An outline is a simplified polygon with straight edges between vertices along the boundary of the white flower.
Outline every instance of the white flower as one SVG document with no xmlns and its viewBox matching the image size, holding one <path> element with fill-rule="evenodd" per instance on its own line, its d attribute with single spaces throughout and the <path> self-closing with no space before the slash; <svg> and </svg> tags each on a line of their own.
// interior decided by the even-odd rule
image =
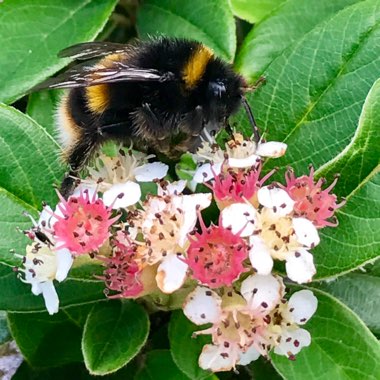
<svg viewBox="0 0 380 380">
<path fill-rule="evenodd" d="M 212 323 L 211 327 L 205 330 L 196 332 L 195 335 L 206 334 L 211 334 L 212 344 L 205 345 L 199 358 L 199 365 L 204 369 L 209 369 L 214 372 L 231 370 L 238 364 L 245 365 L 256 359 L 262 354 L 267 355 L 266 342 L 263 338 L 266 326 L 265 317 L 279 302 L 284 293 L 284 286 L 281 279 L 270 276 L 252 275 L 243 281 L 241 288 L 241 295 L 232 291 L 228 291 L 221 297 L 214 291 L 200 286 L 188 295 L 184 305 L 184 313 L 194 324 L 201 325 Z"/>
<path fill-rule="evenodd" d="M 84 187 L 93 191 L 99 191 L 103 193 L 103 200 L 106 206 L 111 206 L 115 209 L 128 207 L 137 203 L 141 197 L 141 189 L 138 182 L 150 182 L 165 177 L 168 170 L 168 166 L 160 162 L 147 163 L 148 159 L 155 156 L 148 156 L 143 153 L 138 152 L 126 151 L 120 149 L 118 155 L 114 157 L 110 157 L 102 154 L 97 158 L 95 168 L 89 168 L 89 177 L 81 182 L 80 188 Z"/>
<path fill-rule="evenodd" d="M 36 295 L 42 294 L 44 298 L 46 307 L 50 315 L 58 312 L 59 304 L 59 299 L 54 287 L 53 280 L 63 281 L 67 276 L 73 261 L 71 254 L 68 249 L 62 249 L 55 252 L 49 247 L 38 242 L 36 242 L 26 247 L 26 256 L 23 257 L 23 262 L 24 268 L 19 268 L 19 271 L 24 273 L 24 278 L 19 278 L 24 282 L 32 285 L 32 293 Z"/>
<path fill-rule="evenodd" d="M 198 183 L 206 182 L 213 178 L 221 173 L 223 163 L 225 162 L 227 167 L 238 168 L 249 168 L 259 163 L 262 157 L 270 157 L 274 158 L 279 157 L 285 154 L 287 146 L 286 144 L 279 142 L 256 143 L 252 138 L 247 140 L 239 133 L 235 133 L 230 141 L 225 145 L 225 149 L 220 148 L 216 142 L 215 138 L 209 138 L 210 141 L 204 141 L 202 145 L 193 156 L 194 161 L 200 165 L 195 172 L 193 180 Z"/>
<path fill-rule="evenodd" d="M 298 326 L 306 323 L 316 311 L 318 302 L 317 299 L 310 290 L 302 290 L 293 294 L 290 298 L 288 302 L 282 302 L 274 309 L 270 315 L 270 324 L 267 330 L 267 334 L 266 338 L 274 345 L 274 353 L 287 356 L 291 359 L 304 347 L 310 346 L 311 341 L 311 337 L 308 331 Z"/>
<path fill-rule="evenodd" d="M 166 186 L 166 190 L 159 190 L 167 194 L 162 196 L 150 196 L 143 205 L 143 210 L 136 213 L 136 220 L 131 219 L 135 228 L 137 228 L 141 235 L 144 242 L 136 240 L 136 244 L 140 244 L 140 251 L 145 265 L 153 265 L 158 264 L 156 279 L 157 285 L 164 293 L 171 293 L 180 288 L 184 282 L 186 278 L 188 266 L 184 261 L 184 255 L 189 244 L 188 235 L 194 228 L 197 220 L 197 213 L 210 205 L 211 201 L 211 194 L 178 195 L 178 191 L 183 187 L 183 183 Z"/>
</svg>

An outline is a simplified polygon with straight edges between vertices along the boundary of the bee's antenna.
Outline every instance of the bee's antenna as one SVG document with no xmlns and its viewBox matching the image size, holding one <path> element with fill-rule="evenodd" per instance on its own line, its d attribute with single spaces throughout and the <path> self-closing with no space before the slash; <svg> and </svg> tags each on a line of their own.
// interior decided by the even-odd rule
<svg viewBox="0 0 380 380">
<path fill-rule="evenodd" d="M 252 127 L 255 140 L 256 143 L 259 143 L 260 139 L 260 133 L 253 114 L 249 104 L 247 100 L 243 95 L 242 98 L 242 103 L 245 110 L 247 114 L 249 120 Z"/>
</svg>

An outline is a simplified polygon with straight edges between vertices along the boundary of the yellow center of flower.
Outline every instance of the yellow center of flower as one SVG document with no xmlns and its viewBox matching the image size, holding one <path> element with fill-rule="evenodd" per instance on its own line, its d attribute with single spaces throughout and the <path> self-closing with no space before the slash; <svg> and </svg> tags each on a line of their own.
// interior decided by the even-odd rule
<svg viewBox="0 0 380 380">
<path fill-rule="evenodd" d="M 30 270 L 34 277 L 38 278 L 41 282 L 54 279 L 57 271 L 57 260 L 56 253 L 46 246 L 40 246 L 36 243 L 31 245 L 27 246 L 26 251 L 26 256 L 25 267 L 26 271 Z"/>
</svg>

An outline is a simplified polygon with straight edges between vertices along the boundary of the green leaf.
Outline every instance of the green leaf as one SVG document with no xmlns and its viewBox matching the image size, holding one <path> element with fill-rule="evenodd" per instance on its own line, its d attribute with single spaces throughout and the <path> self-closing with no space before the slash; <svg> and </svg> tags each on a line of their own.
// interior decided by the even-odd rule
<svg viewBox="0 0 380 380">
<path fill-rule="evenodd" d="M 316 262 L 317 272 L 315 279 L 320 279 L 345 273 L 376 259 L 380 254 L 380 237 L 378 232 L 380 229 L 380 193 L 379 189 L 380 185 L 380 173 L 369 177 L 352 193 L 347 198 L 347 204 L 341 209 L 337 210 L 336 215 L 340 225 L 336 228 L 325 228 L 320 231 L 321 243 L 312 251 Z"/>
<path fill-rule="evenodd" d="M 346 8 L 329 20 L 311 31 L 296 44 L 287 50 L 270 65 L 266 71 L 267 83 L 249 97 L 259 125 L 267 134 L 267 139 L 283 141 L 288 144 L 287 154 L 280 159 L 272 160 L 266 165 L 267 169 L 274 166 L 284 168 L 291 163 L 297 172 L 305 171 L 310 162 L 317 168 L 332 159 L 348 145 L 354 134 L 365 99 L 374 81 L 378 79 L 380 68 L 380 11 L 377 0 L 367 0 Z M 244 125 L 248 124 L 244 116 Z"/>
<path fill-rule="evenodd" d="M 190 153 L 186 153 L 181 156 L 180 160 L 176 165 L 175 167 L 176 173 L 180 179 L 185 180 L 191 181 L 193 178 L 197 165 L 194 161 L 191 154 Z"/>
<path fill-rule="evenodd" d="M 352 273 L 345 276 L 340 277 L 335 281 L 324 282 L 318 285 L 318 287 L 333 295 L 352 309 L 365 323 L 373 333 L 380 335 L 380 316 L 379 312 L 380 308 L 380 277 L 357 273 Z"/>
<path fill-rule="evenodd" d="M 265 1 L 250 1 L 250 7 L 241 9 L 239 13 L 247 16 L 242 18 L 249 19 L 257 10 L 255 3 L 260 3 L 258 18 L 256 22 L 261 20 L 251 31 L 244 40 L 236 60 L 236 67 L 247 79 L 252 80 L 259 78 L 264 72 L 271 62 L 281 55 L 289 47 L 304 37 L 305 34 L 319 24 L 324 22 L 332 17 L 338 12 L 346 7 L 361 0 L 337 0 L 333 1 L 327 0 L 312 1 L 306 0 L 289 0 L 285 1 L 267 0 Z M 249 2 L 242 0 L 232 0 L 232 4 Z M 266 15 L 271 9 L 272 13 Z M 273 7 L 277 2 L 277 8 Z M 264 19 L 264 15 L 268 16 Z"/>
<path fill-rule="evenodd" d="M 302 350 L 297 356 L 296 361 L 291 361 L 284 356 L 272 355 L 273 363 L 275 367 L 285 379 L 298 380 L 330 379 L 339 380 L 376 380 L 380 371 L 380 344 L 363 323 L 350 309 L 331 296 L 319 290 L 312 289 L 318 299 L 318 308 L 316 313 L 306 325 L 306 329 L 310 332 L 312 341 L 310 346 Z"/>
<path fill-rule="evenodd" d="M 358 127 L 349 145 L 338 155 L 317 170 L 316 175 L 325 177 L 331 179 L 336 173 L 340 173 L 340 178 L 334 189 L 334 193 L 345 195 L 349 194 L 357 188 L 380 164 L 380 80 L 377 80 L 372 87 L 365 101 L 359 121 Z"/>
<path fill-rule="evenodd" d="M 154 350 L 147 353 L 145 363 L 144 365 L 134 378 L 134 380 L 188 380 L 190 379 L 178 369 L 173 361 L 172 357 L 169 350 Z"/>
<path fill-rule="evenodd" d="M 42 296 L 36 296 L 32 294 L 30 285 L 24 283 L 18 279 L 10 266 L 0 264 L 0 288 L 2 289 L 0 297 L 0 310 L 4 310 L 16 312 L 44 311 L 47 314 L 46 308 Z M 64 308 L 68 306 L 73 306 L 80 305 L 106 299 L 103 290 L 105 284 L 97 280 L 86 280 L 72 278 L 73 275 L 72 270 L 68 279 L 61 283 L 54 282 L 55 284 L 60 301 L 60 308 Z"/>
<path fill-rule="evenodd" d="M 86 366 L 90 372 L 95 375 L 102 375 L 114 372 L 128 363 L 141 349 L 146 342 L 149 330 L 149 319 L 144 309 L 139 305 L 132 301 L 121 302 L 117 301 L 110 301 L 95 306 L 89 315 L 84 328 L 82 343 L 82 349 Z"/>
<path fill-rule="evenodd" d="M 65 66 L 70 61 L 66 59 L 59 59 L 56 54 L 64 48 L 77 43 L 93 40 L 103 28 L 117 1 L 113 0 L 96 1 L 92 0 L 70 0 L 58 2 L 54 0 L 43 0 L 27 3 L 23 0 L 4 1 L 0 5 L 1 20 L 0 25 L 0 45 L 4 53 L 0 55 L 0 100 L 6 103 L 12 103 L 23 95 L 29 89 Z"/>
<path fill-rule="evenodd" d="M 28 101 L 26 113 L 39 124 L 46 129 L 49 134 L 54 137 L 57 135 L 55 117 L 57 111 L 57 107 L 60 99 L 62 95 L 62 90 L 52 90 L 48 91 L 41 91 L 30 95 Z"/>
<path fill-rule="evenodd" d="M 80 347 L 81 333 L 81 329 L 74 324 L 62 313 L 51 316 L 46 313 L 8 313 L 9 326 L 12 334 L 21 352 L 27 361 L 33 366 L 43 368 L 62 365 L 67 363 L 80 362 L 83 360 Z"/>
<path fill-rule="evenodd" d="M 231 8 L 233 13 L 238 17 L 251 23 L 257 23 L 265 17 L 273 12 L 285 2 L 288 0 L 230 0 Z"/>
<path fill-rule="evenodd" d="M 0 311 L 0 345 L 1 345 L 10 340 L 11 338 L 7 322 L 7 316 L 6 312 L 2 311 Z"/>
<path fill-rule="evenodd" d="M 181 309 L 177 311 L 173 312 L 169 326 L 169 337 L 171 348 L 172 356 L 175 363 L 181 370 L 184 373 L 191 379 L 195 380 L 208 378 L 210 376 L 210 372 L 204 370 L 199 367 L 198 360 L 204 345 L 211 342 L 209 336 L 199 336 L 195 338 L 192 337 L 193 332 L 203 329 L 195 325 L 188 320 L 183 313 Z"/>
<path fill-rule="evenodd" d="M 7 203 L 14 201 L 18 203 L 24 202 L 34 208 L 41 208 L 41 201 L 51 202 L 56 200 L 56 196 L 52 185 L 59 182 L 63 175 L 63 171 L 59 159 L 59 146 L 46 130 L 29 117 L 16 110 L 15 108 L 0 104 L 0 123 L 1 127 L 0 154 L 0 159 L 2 163 L 0 170 L 0 188 L 6 195 L 6 192 L 10 193 L 10 199 Z M 1 209 L 4 207 L 0 205 Z"/>
<path fill-rule="evenodd" d="M 214 50 L 218 56 L 232 62 L 235 53 L 236 45 L 236 36 L 234 19 L 227 0 L 194 0 L 190 1 L 184 0 L 146 0 L 139 9 L 137 19 L 137 26 L 140 37 L 145 38 L 149 36 L 161 35 L 198 40 Z"/>
</svg>

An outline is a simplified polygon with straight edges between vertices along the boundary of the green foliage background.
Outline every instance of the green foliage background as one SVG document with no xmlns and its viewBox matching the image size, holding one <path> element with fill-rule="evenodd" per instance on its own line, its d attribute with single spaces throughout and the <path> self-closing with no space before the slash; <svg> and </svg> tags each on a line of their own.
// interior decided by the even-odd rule
<svg viewBox="0 0 380 380">
<path fill-rule="evenodd" d="M 0 309 L 8 312 L 0 314 L 0 336 L 3 342 L 9 338 L 8 327 L 26 360 L 13 379 L 89 379 L 96 375 L 104 375 L 103 379 L 278 379 L 380 379 L 380 371 L 380 264 L 376 260 L 380 254 L 380 80 L 380 2 L 376 0 L 190 0 L 120 0 L 6 0 L 0 4 L 0 229 Z M 17 263 L 9 248 L 22 253 L 27 241 L 15 228 L 28 228 L 29 222 L 21 213 L 26 210 L 36 216 L 42 201 L 56 203 L 52 184 L 59 183 L 65 169 L 58 160 L 59 147 L 54 132 L 54 111 L 61 92 L 43 92 L 26 95 L 27 90 L 65 67 L 70 61 L 56 58 L 60 50 L 75 43 L 95 40 L 126 42 L 135 37 L 146 38 L 155 34 L 196 39 L 211 47 L 221 58 L 231 62 L 252 83 L 264 74 L 268 82 L 248 97 L 261 129 L 269 140 L 285 141 L 289 146 L 286 156 L 274 162 L 283 171 L 290 163 L 298 174 L 305 173 L 309 164 L 313 164 L 319 175 L 331 180 L 336 173 L 342 174 L 335 191 L 347 200 L 347 205 L 337 212 L 339 228 L 321 230 L 321 244 L 313 251 L 318 272 L 314 282 L 310 284 L 319 300 L 318 310 L 307 326 L 312 336 L 312 344 L 298 355 L 295 363 L 274 355 L 272 362 L 257 361 L 237 374 L 210 374 L 198 368 L 197 361 L 204 339 L 190 339 L 195 328 L 180 312 L 148 314 L 142 306 L 134 302 L 106 301 L 103 292 L 103 285 L 92 276 L 94 267 L 88 264 L 73 269 L 68 280 L 57 286 L 62 310 L 53 317 L 47 315 L 42 298 L 33 296 L 28 286 L 16 279 L 11 267 Z M 233 120 L 242 130 L 249 131 L 245 115 L 241 112 Z M 264 169 L 272 169 L 269 162 Z"/>
</svg>

